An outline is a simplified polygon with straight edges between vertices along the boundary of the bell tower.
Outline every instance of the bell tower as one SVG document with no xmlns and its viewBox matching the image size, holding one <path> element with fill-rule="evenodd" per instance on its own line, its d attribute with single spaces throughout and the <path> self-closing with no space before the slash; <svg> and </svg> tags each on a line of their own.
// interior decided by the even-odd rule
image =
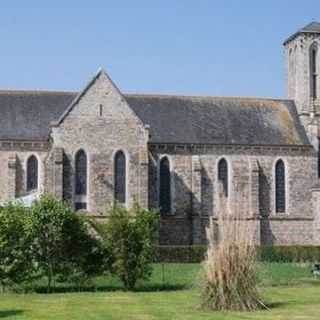
<svg viewBox="0 0 320 320">
<path fill-rule="evenodd" d="M 312 22 L 289 37 L 284 43 L 286 61 L 287 77 L 287 91 L 288 99 L 294 100 L 302 123 L 306 130 L 310 141 L 317 151 L 319 148 L 320 126 L 320 23 L 316 22 Z"/>
</svg>

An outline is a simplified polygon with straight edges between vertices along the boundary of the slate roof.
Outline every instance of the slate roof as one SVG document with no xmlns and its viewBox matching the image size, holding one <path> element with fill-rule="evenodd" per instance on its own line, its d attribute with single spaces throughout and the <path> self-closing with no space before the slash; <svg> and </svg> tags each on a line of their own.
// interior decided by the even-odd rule
<svg viewBox="0 0 320 320">
<path fill-rule="evenodd" d="M 294 102 L 289 100 L 223 97 L 195 97 L 148 95 L 125 95 L 128 103 L 142 121 L 150 126 L 151 142 L 164 143 L 242 144 L 251 145 L 309 145 L 308 139 L 298 117 Z"/>
<path fill-rule="evenodd" d="M 150 95 L 141 95 L 123 94 L 130 106 L 143 123 L 150 126 L 151 142 L 160 143 L 246 144 L 253 145 L 309 145 L 305 132 L 298 119 L 295 106 L 293 101 L 284 100 L 249 98 L 190 97 L 182 96 Z M 49 136 L 50 124 L 58 120 L 78 94 L 74 92 L 19 91 L 0 91 L 0 140 L 47 140 Z"/>
<path fill-rule="evenodd" d="M 305 33 L 320 33 L 320 23 L 315 21 L 308 24 L 299 30 L 284 41 L 284 45 L 285 45 L 290 41 L 292 40 L 299 35 Z"/>
<path fill-rule="evenodd" d="M 307 25 L 300 30 L 303 32 L 307 32 L 320 33 L 320 23 L 315 21 L 313 22 L 312 22 Z"/>
<path fill-rule="evenodd" d="M 49 133 L 49 126 L 51 121 L 57 120 L 66 108 L 71 102 L 75 96 L 75 93 L 67 92 L 27 91 L 0 91 L 0 140 L 47 140 Z"/>
</svg>

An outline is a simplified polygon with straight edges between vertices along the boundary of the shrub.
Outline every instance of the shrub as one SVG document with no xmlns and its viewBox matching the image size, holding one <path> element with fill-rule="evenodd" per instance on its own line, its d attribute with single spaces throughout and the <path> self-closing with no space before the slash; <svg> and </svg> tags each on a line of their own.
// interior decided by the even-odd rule
<svg viewBox="0 0 320 320">
<path fill-rule="evenodd" d="M 31 208 L 29 218 L 28 225 L 29 233 L 32 239 L 32 257 L 37 267 L 38 272 L 47 278 L 47 288 L 49 293 L 56 280 L 63 280 L 70 279 L 75 281 L 80 280 L 88 276 L 94 275 L 99 273 L 103 264 L 103 255 L 102 248 L 98 240 L 93 237 L 89 232 L 88 227 L 81 215 L 76 214 L 69 206 L 50 195 L 43 195 L 39 200 L 34 202 Z"/>
<path fill-rule="evenodd" d="M 28 213 L 28 209 L 19 204 L 9 203 L 0 209 L 0 283 L 3 289 L 7 285 L 18 284 L 29 279 L 33 273 L 33 267 L 30 248 L 31 240 L 26 229 L 26 221 Z"/>
<path fill-rule="evenodd" d="M 202 306 L 208 308 L 216 310 L 255 310 L 264 305 L 261 301 L 257 287 L 256 264 L 256 252 L 254 244 L 254 225 L 248 220 L 246 215 L 239 212 L 231 213 L 226 210 L 218 216 L 217 227 L 211 219 L 210 225 L 207 231 L 208 235 L 208 247 L 207 256 L 204 265 L 204 274 L 202 296 Z"/>
<path fill-rule="evenodd" d="M 152 272 L 152 263 L 154 258 L 153 241 L 158 223 L 158 213 L 153 210 L 142 209 L 139 205 L 135 204 L 132 210 L 128 210 L 120 206 L 115 206 L 109 213 L 108 222 L 103 225 L 97 225 L 96 229 L 104 240 L 109 256 L 109 266 L 111 273 L 117 276 L 122 282 L 125 288 L 130 290 L 134 289 L 136 282 L 140 279 L 148 279 Z"/>
</svg>

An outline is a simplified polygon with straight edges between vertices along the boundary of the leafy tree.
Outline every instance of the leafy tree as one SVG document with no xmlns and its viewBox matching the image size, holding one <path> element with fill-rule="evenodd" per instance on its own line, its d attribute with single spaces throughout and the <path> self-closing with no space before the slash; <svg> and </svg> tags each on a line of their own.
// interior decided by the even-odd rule
<svg viewBox="0 0 320 320">
<path fill-rule="evenodd" d="M 48 280 L 47 285 L 48 292 L 50 292 L 56 280 L 63 279 L 79 279 L 96 274 L 100 272 L 103 264 L 103 256 L 102 247 L 97 239 L 89 232 L 88 227 L 81 215 L 76 214 L 69 206 L 50 195 L 43 195 L 39 200 L 34 202 L 31 208 L 31 212 L 28 226 L 29 232 L 32 236 L 32 256 L 41 274 L 45 276 Z"/>
<path fill-rule="evenodd" d="M 0 283 L 3 288 L 10 285 L 20 283 L 30 278 L 34 272 L 31 256 L 31 239 L 26 228 L 26 221 L 28 218 L 29 210 L 18 203 L 14 204 L 10 203 L 0 208 Z"/>
<path fill-rule="evenodd" d="M 108 221 L 103 225 L 98 225 L 97 230 L 104 240 L 109 256 L 109 266 L 111 273 L 119 277 L 126 289 L 133 290 L 138 279 L 148 279 L 152 273 L 153 249 L 153 242 L 158 223 L 158 211 L 143 209 L 139 205 L 135 204 L 131 211 L 121 206 L 116 206 L 109 212 Z"/>
</svg>

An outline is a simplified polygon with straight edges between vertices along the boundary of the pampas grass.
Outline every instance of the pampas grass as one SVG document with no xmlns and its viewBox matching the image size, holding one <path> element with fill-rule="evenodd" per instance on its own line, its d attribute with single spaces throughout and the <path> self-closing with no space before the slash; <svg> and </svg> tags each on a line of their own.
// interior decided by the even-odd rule
<svg viewBox="0 0 320 320">
<path fill-rule="evenodd" d="M 250 218 L 247 210 L 242 210 L 238 208 L 233 212 L 224 204 L 216 220 L 211 219 L 209 227 L 207 228 L 208 246 L 207 256 L 204 265 L 201 300 L 202 302 L 202 307 L 214 310 L 225 310 L 252 311 L 262 308 L 266 308 L 262 301 L 257 287 L 256 266 L 255 231 L 255 226 L 254 221 Z"/>
</svg>

